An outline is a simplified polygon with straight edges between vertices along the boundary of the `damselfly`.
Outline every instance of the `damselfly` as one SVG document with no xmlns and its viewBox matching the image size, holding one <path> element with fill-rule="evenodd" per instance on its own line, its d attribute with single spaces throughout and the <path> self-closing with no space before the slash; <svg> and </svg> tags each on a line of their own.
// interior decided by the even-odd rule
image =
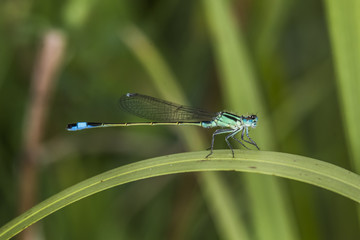
<svg viewBox="0 0 360 240">
<path fill-rule="evenodd" d="M 229 134 L 225 137 L 225 141 L 232 152 L 234 158 L 234 151 L 229 141 L 229 137 L 235 140 L 248 149 L 244 142 L 253 145 L 258 149 L 260 149 L 255 142 L 249 137 L 249 128 L 255 128 L 257 125 L 258 117 L 255 115 L 240 116 L 227 112 L 221 112 L 213 113 L 191 107 L 181 105 L 152 97 L 134 93 L 127 93 L 120 98 L 119 103 L 121 109 L 139 117 L 155 121 L 153 122 L 112 123 L 88 122 L 80 122 L 69 124 L 68 123 L 67 130 L 71 131 L 75 131 L 94 128 L 111 127 L 137 126 L 142 125 L 186 125 L 197 126 L 205 128 L 221 127 L 213 133 L 210 151 L 206 158 L 210 156 L 213 153 L 214 141 L 215 136 L 221 134 Z M 234 136 L 239 133 L 241 133 L 241 140 L 240 140 Z M 248 140 L 244 139 L 245 134 Z"/>
</svg>

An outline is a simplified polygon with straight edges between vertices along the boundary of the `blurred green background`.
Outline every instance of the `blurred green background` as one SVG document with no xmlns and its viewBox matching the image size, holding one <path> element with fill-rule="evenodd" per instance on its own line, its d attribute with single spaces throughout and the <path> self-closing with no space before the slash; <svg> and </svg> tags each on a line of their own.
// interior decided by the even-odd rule
<svg viewBox="0 0 360 240">
<path fill-rule="evenodd" d="M 122 1 L 107 0 L 37 1 L 5 0 L 0 3 L 0 227 L 25 209 L 72 185 L 90 177 L 116 167 L 152 157 L 192 150 L 203 150 L 210 146 L 212 130 L 203 129 L 194 133 L 192 127 L 143 127 L 104 129 L 71 133 L 65 130 L 66 123 L 81 121 L 120 122 L 142 120 L 119 111 L 117 101 L 123 93 L 136 92 L 214 111 L 228 110 L 240 114 L 259 114 L 259 125 L 251 134 L 263 150 L 286 152 L 316 158 L 356 172 L 355 166 L 360 162 L 352 133 L 359 134 L 358 129 L 351 125 L 351 118 L 360 110 L 351 108 L 346 96 L 359 95 L 358 61 L 360 40 L 351 38 L 351 32 L 357 35 L 359 18 L 350 19 L 344 31 L 335 12 L 337 8 L 334 1 L 288 1 L 284 0 L 258 1 L 212 1 L 144 0 Z M 32 236 L 41 239 L 238 239 L 237 234 L 230 234 L 219 219 L 222 209 L 214 209 L 211 198 L 199 180 L 199 174 L 183 174 L 140 181 L 105 191 L 80 201 L 45 218 L 23 239 Z M 274 229 L 267 239 L 360 239 L 359 217 L 356 203 L 334 193 L 307 184 L 276 178 L 281 193 L 270 191 L 259 195 L 249 194 L 247 174 L 226 172 L 217 175 L 232 202 L 231 209 L 244 225 L 249 239 L 264 239 L 265 233 Z M 45 37 L 54 33 L 64 45 L 56 74 L 50 79 L 52 86 L 42 89 L 38 84 L 36 72 L 46 71 L 46 66 L 39 67 Z M 285 205 L 279 213 L 269 214 L 269 210 L 278 196 Z M 32 129 L 36 124 L 36 113 L 32 113 L 34 106 L 40 106 L 43 115 L 39 129 Z M 44 90 L 48 95 L 45 106 L 36 102 L 37 97 Z M 343 56 L 351 56 L 349 70 L 343 67 Z M 356 17 L 360 14 L 346 11 L 339 19 Z M 221 136 L 215 142 L 216 148 L 227 148 Z M 279 223 L 286 223 L 285 236 L 277 230 Z M 254 219 L 269 219 L 266 226 L 259 226 Z M 354 79 L 354 89 L 340 80 Z M 346 53 L 341 46 L 341 36 L 345 38 Z M 354 9 L 357 5 L 345 5 L 345 10 Z M 262 206 L 257 200 L 268 203 Z"/>
</svg>

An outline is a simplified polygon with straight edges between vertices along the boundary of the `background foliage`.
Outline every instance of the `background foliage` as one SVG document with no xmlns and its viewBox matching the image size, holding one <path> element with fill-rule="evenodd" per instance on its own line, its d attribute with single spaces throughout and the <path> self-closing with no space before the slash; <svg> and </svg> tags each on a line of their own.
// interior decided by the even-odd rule
<svg viewBox="0 0 360 240">
<path fill-rule="evenodd" d="M 30 125 L 27 116 L 30 112 L 36 63 L 44 36 L 54 29 L 60 30 L 66 44 L 62 64 L 58 72 L 43 123 L 39 149 L 34 167 L 35 202 L 40 201 L 82 180 L 110 169 L 145 158 L 192 150 L 202 150 L 209 144 L 212 131 L 202 130 L 190 137 L 194 129 L 170 127 L 143 127 L 89 131 L 70 133 L 64 130 L 67 123 L 79 121 L 138 121 L 139 119 L 118 111 L 117 98 L 127 92 L 137 92 L 205 108 L 212 111 L 231 110 L 239 114 L 257 113 L 260 119 L 259 126 L 252 134 L 262 149 L 292 153 L 317 158 L 354 171 L 359 161 L 355 142 L 358 131 L 351 120 L 357 115 L 356 101 L 347 97 L 358 96 L 359 77 L 356 64 L 359 54 L 356 5 L 337 6 L 335 1 L 223 1 L 222 5 L 214 1 L 140 1 L 76 1 L 6 1 L 0 2 L 0 110 L 0 226 L 17 216 L 27 196 L 20 188 L 26 182 L 30 182 L 26 174 L 26 134 Z M 241 234 L 234 229 L 244 227 L 247 238 L 290 239 L 358 239 L 360 234 L 356 203 L 325 190 L 301 183 L 269 177 L 261 180 L 257 174 L 222 173 L 214 175 L 187 174 L 163 177 L 137 182 L 106 191 L 76 203 L 44 219 L 31 231 L 50 239 L 234 239 Z M 227 227 L 227 205 L 235 214 L 236 223 L 233 229 Z M 273 180 L 270 188 L 261 189 L 257 186 Z M 226 147 L 220 136 L 215 143 L 218 148 Z M 206 138 L 204 146 L 200 137 Z M 216 195 L 226 198 L 215 199 Z M 348 14 L 338 14 L 337 10 Z"/>
</svg>

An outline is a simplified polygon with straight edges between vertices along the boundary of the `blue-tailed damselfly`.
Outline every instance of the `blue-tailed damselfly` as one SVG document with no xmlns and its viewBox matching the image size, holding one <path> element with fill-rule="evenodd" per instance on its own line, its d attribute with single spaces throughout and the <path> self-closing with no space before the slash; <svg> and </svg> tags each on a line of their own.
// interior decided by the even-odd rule
<svg viewBox="0 0 360 240">
<path fill-rule="evenodd" d="M 72 131 L 76 131 L 86 129 L 108 127 L 121 127 L 128 126 L 151 125 L 186 125 L 199 126 L 205 128 L 221 127 L 213 133 L 210 152 L 206 157 L 208 157 L 213 153 L 214 139 L 215 135 L 229 133 L 224 139 L 232 152 L 234 158 L 234 151 L 229 141 L 229 137 L 235 140 L 248 149 L 242 141 L 252 145 L 259 149 L 256 143 L 249 137 L 249 128 L 255 128 L 257 125 L 258 117 L 255 115 L 243 115 L 239 116 L 228 112 L 221 112 L 213 113 L 205 111 L 204 110 L 177 104 L 156 98 L 135 93 L 127 93 L 119 99 L 120 108 L 132 114 L 145 119 L 153 120 L 156 122 L 143 122 L 121 123 L 80 122 L 69 124 L 68 123 L 67 130 Z M 241 140 L 235 137 L 236 133 L 241 133 Z M 248 140 L 244 139 L 245 134 Z"/>
</svg>

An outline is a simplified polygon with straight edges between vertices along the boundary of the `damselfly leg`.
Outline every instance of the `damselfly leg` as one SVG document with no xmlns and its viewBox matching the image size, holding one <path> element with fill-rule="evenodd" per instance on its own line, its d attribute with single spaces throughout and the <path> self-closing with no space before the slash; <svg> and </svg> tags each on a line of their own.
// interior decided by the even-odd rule
<svg viewBox="0 0 360 240">
<path fill-rule="evenodd" d="M 213 154 L 214 140 L 215 136 L 221 134 L 233 132 L 233 129 L 218 129 L 213 133 L 212 138 L 210 153 L 204 158 L 208 158 L 208 157 Z M 231 150 L 233 151 L 231 146 L 229 142 L 226 140 L 227 143 Z"/>
<path fill-rule="evenodd" d="M 227 139 L 232 138 L 235 140 L 247 149 L 249 149 L 247 146 L 234 136 L 242 130 L 240 129 L 219 129 L 215 131 L 212 136 L 212 140 L 211 144 L 210 153 L 205 157 L 207 158 L 211 155 L 213 154 L 214 140 L 215 136 L 220 134 L 229 133 L 231 133 L 225 137 L 225 141 L 230 149 L 232 153 L 233 158 L 234 156 L 234 152 L 232 146 L 229 141 L 229 140 Z M 247 141 L 243 139 L 244 141 L 249 142 Z"/>
<path fill-rule="evenodd" d="M 260 149 L 254 141 L 250 138 L 249 134 L 248 129 L 243 129 L 242 133 L 241 134 L 241 139 L 246 142 L 250 144 L 255 146 L 259 151 Z M 248 141 L 245 139 L 244 138 L 244 133 L 246 133 L 247 138 L 251 141 Z"/>
</svg>

